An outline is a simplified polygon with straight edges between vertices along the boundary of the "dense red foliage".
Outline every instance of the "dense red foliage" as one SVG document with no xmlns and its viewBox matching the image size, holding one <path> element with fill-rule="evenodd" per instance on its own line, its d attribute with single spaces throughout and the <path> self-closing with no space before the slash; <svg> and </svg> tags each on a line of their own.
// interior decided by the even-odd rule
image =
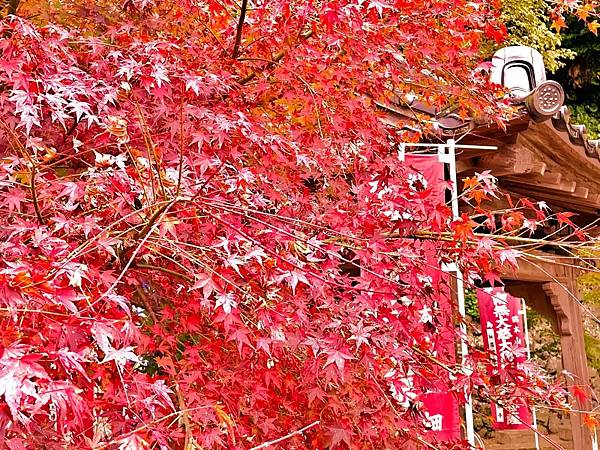
<svg viewBox="0 0 600 450">
<path fill-rule="evenodd" d="M 485 114 L 498 121 L 511 112 L 477 70 L 481 40 L 503 33 L 488 1 L 250 1 L 243 26 L 238 30 L 240 5 L 230 0 L 204 2 L 129 0 L 124 3 L 63 1 L 60 8 L 21 5 L 18 16 L 1 21 L 0 62 L 0 356 L 0 439 L 11 449 L 115 448 L 136 449 L 251 448 L 312 424 L 310 428 L 285 440 L 282 448 L 405 448 L 429 441 L 418 393 L 406 381 L 408 376 L 427 380 L 436 372 L 461 401 L 474 387 L 486 395 L 496 395 L 478 353 L 471 360 L 472 370 L 439 370 L 439 361 L 450 361 L 449 356 L 430 353 L 444 318 L 424 319 L 426 309 L 435 307 L 424 246 L 400 237 L 424 231 L 447 232 L 451 238 L 436 244 L 434 263 L 457 261 L 466 274 L 494 278 L 514 254 L 490 239 L 475 238 L 469 217 L 452 221 L 449 209 L 432 201 L 430 192 L 407 183 L 408 169 L 398 161 L 395 144 L 420 136 L 388 128 L 379 119 L 372 101 L 405 94 L 417 95 L 435 106 L 453 104 L 461 114 Z M 548 385 L 531 366 L 517 367 L 518 391 L 533 401 L 561 402 L 561 391 Z M 469 186 L 477 200 L 490 188 L 491 178 L 485 174 Z"/>
</svg>

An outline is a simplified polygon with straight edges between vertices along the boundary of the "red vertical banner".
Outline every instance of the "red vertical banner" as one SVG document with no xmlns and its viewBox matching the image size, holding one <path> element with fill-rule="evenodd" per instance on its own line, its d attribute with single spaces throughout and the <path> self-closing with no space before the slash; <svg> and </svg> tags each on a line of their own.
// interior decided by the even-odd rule
<svg viewBox="0 0 600 450">
<path fill-rule="evenodd" d="M 507 293 L 500 287 L 477 290 L 481 324 L 481 329 L 485 348 L 491 355 L 495 355 L 496 366 L 514 362 L 524 362 L 526 358 L 526 352 L 515 353 L 515 349 L 526 347 L 525 334 L 525 324 L 523 319 L 521 299 L 514 297 Z M 493 427 L 499 430 L 507 430 L 530 429 L 532 422 L 532 415 L 524 400 L 516 398 L 506 402 L 502 407 L 492 402 L 491 408 Z"/>
<path fill-rule="evenodd" d="M 404 159 L 406 165 L 419 173 L 409 176 L 409 181 L 420 182 L 425 189 L 431 189 L 431 198 L 433 202 L 445 203 L 445 194 L 448 189 L 448 185 L 445 180 L 444 163 L 439 161 L 439 154 L 405 154 Z"/>
<path fill-rule="evenodd" d="M 448 377 L 440 377 L 433 380 L 427 391 L 421 398 L 425 409 L 429 427 L 434 437 L 439 441 L 446 441 L 457 440 L 461 438 L 460 416 L 459 405 L 456 394 L 448 391 L 448 386 L 438 381 Z M 435 296 L 435 303 L 430 314 L 435 315 L 438 328 L 433 345 L 434 356 L 448 366 L 454 366 L 456 359 L 455 335 L 450 295 L 449 274 L 439 269 L 431 268 L 428 273 Z M 446 369 L 440 367 L 436 367 L 432 370 L 441 372 Z M 431 262 L 435 263 L 433 257 Z"/>
<path fill-rule="evenodd" d="M 419 241 L 414 243 L 419 247 L 426 257 L 428 268 L 427 273 L 434 295 L 434 304 L 428 313 L 435 317 L 439 332 L 435 333 L 435 340 L 433 348 L 436 358 L 451 366 L 456 363 L 456 353 L 455 336 L 450 291 L 449 274 L 443 271 L 436 256 L 436 244 L 432 241 Z M 448 386 L 435 379 L 427 381 L 426 391 L 420 397 L 425 409 L 426 425 L 430 429 L 430 433 L 435 441 L 451 441 L 461 439 L 461 434 L 459 404 L 456 395 L 448 391 Z M 418 172 L 408 179 L 421 188 L 431 190 L 431 201 L 445 204 L 445 195 L 449 185 L 445 182 L 444 163 L 440 162 L 438 154 L 405 154 L 405 162 L 407 166 Z M 440 371 L 445 369 L 441 368 L 434 369 Z"/>
</svg>

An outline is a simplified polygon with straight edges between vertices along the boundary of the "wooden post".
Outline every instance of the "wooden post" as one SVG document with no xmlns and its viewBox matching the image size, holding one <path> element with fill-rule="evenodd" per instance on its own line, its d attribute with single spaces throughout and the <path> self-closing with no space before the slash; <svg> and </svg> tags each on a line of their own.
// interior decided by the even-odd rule
<svg viewBox="0 0 600 450">
<path fill-rule="evenodd" d="M 573 270 L 567 268 L 567 276 L 559 280 L 543 284 L 543 289 L 550 301 L 557 311 L 558 326 L 561 342 L 563 365 L 564 369 L 573 375 L 573 379 L 568 379 L 568 385 L 572 388 L 581 389 L 587 396 L 586 400 L 581 400 L 575 396 L 575 407 L 580 410 L 590 410 L 589 393 L 589 379 L 585 349 L 581 308 L 578 302 L 579 297 L 576 280 L 576 275 Z M 572 429 L 574 450 L 585 450 L 590 449 L 592 445 L 590 432 L 583 422 L 583 417 L 581 413 L 572 413 L 570 418 Z"/>
<path fill-rule="evenodd" d="M 563 368 L 573 375 L 574 379 L 567 381 L 572 393 L 575 386 L 582 389 L 588 395 L 588 399 L 581 402 L 575 398 L 575 408 L 581 410 L 590 410 L 590 401 L 589 379 L 584 339 L 584 331 L 582 319 L 582 308 L 577 284 L 578 270 L 568 264 L 575 264 L 574 260 L 565 259 L 561 265 L 551 262 L 551 254 L 545 259 L 529 260 L 525 258 L 519 259 L 519 268 L 517 272 L 507 272 L 502 278 L 507 282 L 506 288 L 513 295 L 524 298 L 527 304 L 551 321 L 553 329 L 560 336 L 563 364 Z M 583 414 L 574 412 L 570 417 L 574 450 L 587 450 L 592 448 L 591 432 L 583 422 Z"/>
</svg>

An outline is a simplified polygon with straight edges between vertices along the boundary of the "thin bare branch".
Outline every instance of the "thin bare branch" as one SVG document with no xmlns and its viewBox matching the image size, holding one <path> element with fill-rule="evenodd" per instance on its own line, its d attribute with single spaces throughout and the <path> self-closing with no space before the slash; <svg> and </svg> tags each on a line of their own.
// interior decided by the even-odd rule
<svg viewBox="0 0 600 450">
<path fill-rule="evenodd" d="M 238 57 L 241 43 L 243 27 L 247 10 L 247 6 L 248 0 L 242 0 L 240 15 L 237 27 L 234 47 L 233 49 L 232 58 L 234 59 Z"/>
<path fill-rule="evenodd" d="M 255 71 L 250 73 L 244 77 L 238 80 L 239 85 L 244 85 L 250 82 L 259 74 Z M 275 54 L 271 62 L 269 63 L 277 63 L 288 53 L 282 50 Z M 302 34 L 301 35 L 301 39 L 305 40 L 312 36 L 315 33 L 311 30 L 307 32 Z"/>
<path fill-rule="evenodd" d="M 7 10 L 8 15 L 17 15 L 17 11 L 20 4 L 20 0 L 9 0 L 8 6 L 9 4 L 8 12 Z"/>
<path fill-rule="evenodd" d="M 31 165 L 30 178 L 30 183 L 29 187 L 31 192 L 33 205 L 38 221 L 41 225 L 45 224 L 45 219 L 43 218 L 37 196 L 36 184 L 37 164 L 20 141 L 15 133 L 4 121 L 0 121 L 0 123 L 6 132 L 10 139 L 11 146 L 25 159 L 27 159 Z"/>
<path fill-rule="evenodd" d="M 302 428 L 292 432 L 284 436 L 271 441 L 266 442 L 262 444 L 251 448 L 250 450 L 257 450 L 269 447 L 273 445 L 301 434 L 309 429 L 314 427 L 320 424 L 320 420 L 318 420 Z"/>
<path fill-rule="evenodd" d="M 190 283 L 194 280 L 192 278 L 182 273 L 169 269 L 165 267 L 148 264 L 141 263 L 137 263 L 132 266 L 132 268 L 152 270 L 160 271 L 170 275 L 174 276 L 183 280 Z"/>
</svg>

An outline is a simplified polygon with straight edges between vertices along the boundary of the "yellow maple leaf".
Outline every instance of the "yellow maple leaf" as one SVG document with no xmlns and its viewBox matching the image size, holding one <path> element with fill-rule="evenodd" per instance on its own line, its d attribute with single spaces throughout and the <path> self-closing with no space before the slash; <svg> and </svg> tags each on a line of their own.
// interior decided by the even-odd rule
<svg viewBox="0 0 600 450">
<path fill-rule="evenodd" d="M 593 9 L 593 5 L 591 3 L 587 3 L 576 11 L 576 16 L 580 19 L 584 21 L 586 20 L 589 14 Z"/>
<path fill-rule="evenodd" d="M 556 33 L 560 33 L 560 30 L 566 26 L 566 25 L 562 16 L 558 16 L 552 23 L 551 28 L 553 28 L 558 32 Z"/>
<path fill-rule="evenodd" d="M 464 184 L 463 189 L 465 190 L 478 187 L 479 183 L 476 177 L 467 177 L 462 180 Z"/>
</svg>

